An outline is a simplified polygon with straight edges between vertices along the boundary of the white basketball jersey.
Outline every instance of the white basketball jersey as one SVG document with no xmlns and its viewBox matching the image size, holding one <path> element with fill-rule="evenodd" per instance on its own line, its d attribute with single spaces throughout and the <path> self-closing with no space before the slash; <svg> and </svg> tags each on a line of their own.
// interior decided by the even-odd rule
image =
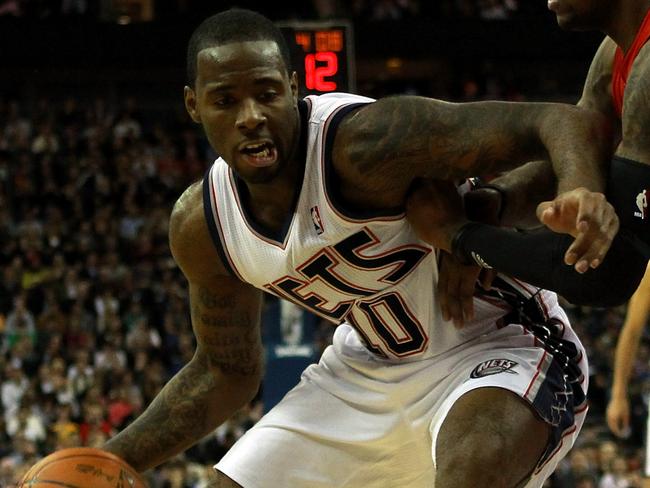
<svg viewBox="0 0 650 488">
<path fill-rule="evenodd" d="M 436 252 L 431 246 L 417 238 L 401 209 L 373 212 L 350 209 L 341 202 L 331 159 L 332 145 L 336 128 L 343 116 L 362 104 L 372 103 L 373 99 L 347 94 L 336 93 L 318 96 L 308 96 L 300 104 L 306 166 L 302 183 L 294 209 L 280 235 L 272 235 L 254 222 L 243 203 L 240 192 L 246 186 L 220 157 L 208 171 L 204 185 L 204 201 L 206 216 L 214 241 L 227 268 L 241 280 L 280 297 L 291 301 L 336 324 L 347 322 L 353 326 L 368 349 L 389 360 L 414 360 L 437 355 L 468 341 L 496 326 L 496 319 L 509 311 L 500 303 L 477 300 L 475 305 L 477 321 L 460 331 L 442 319 L 435 292 L 438 275 Z"/>
</svg>

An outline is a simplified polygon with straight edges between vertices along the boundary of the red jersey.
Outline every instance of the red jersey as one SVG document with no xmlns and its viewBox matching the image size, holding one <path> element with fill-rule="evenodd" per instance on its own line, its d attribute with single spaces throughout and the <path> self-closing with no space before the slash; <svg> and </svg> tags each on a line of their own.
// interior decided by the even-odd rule
<svg viewBox="0 0 650 488">
<path fill-rule="evenodd" d="M 635 59 L 643 46 L 650 37 L 650 11 L 649 9 L 628 52 L 624 54 L 619 46 L 616 50 L 613 64 L 612 87 L 612 96 L 615 109 L 620 118 L 622 117 L 624 93 L 629 74 Z"/>
</svg>

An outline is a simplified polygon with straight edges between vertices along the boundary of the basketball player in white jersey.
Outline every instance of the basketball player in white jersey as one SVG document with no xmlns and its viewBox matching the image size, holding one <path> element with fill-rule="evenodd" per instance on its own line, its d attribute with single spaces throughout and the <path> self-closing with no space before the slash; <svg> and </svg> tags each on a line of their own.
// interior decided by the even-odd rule
<svg viewBox="0 0 650 488">
<path fill-rule="evenodd" d="M 457 179 L 504 171 L 532 158 L 547 156 L 554 162 L 562 190 L 589 184 L 590 172 L 575 174 L 575 164 L 600 166 L 607 150 L 590 137 L 601 131 L 596 119 L 569 105 L 500 103 L 452 104 L 421 97 L 394 97 L 377 101 L 347 93 L 297 99 L 297 82 L 281 32 L 266 18 L 246 10 L 228 10 L 206 20 L 193 32 L 188 51 L 189 86 L 185 87 L 185 103 L 191 117 L 202 126 L 211 145 L 220 156 L 201 181 L 188 188 L 175 205 L 170 224 L 170 247 L 189 284 L 191 315 L 198 346 L 194 357 L 164 388 L 144 413 L 104 446 L 143 472 L 196 443 L 255 395 L 262 377 L 262 348 L 259 326 L 263 291 L 288 299 L 337 325 L 333 342 L 318 363 L 307 368 L 299 385 L 246 434 L 218 464 L 214 486 L 231 488 L 406 487 L 539 487 L 573 443 L 586 413 L 587 368 L 585 354 L 554 294 L 501 276 L 491 292 L 475 299 L 476 318 L 460 330 L 443 319 L 436 299 L 437 251 L 416 236 L 403 213 L 407 192 L 417 178 Z"/>
</svg>

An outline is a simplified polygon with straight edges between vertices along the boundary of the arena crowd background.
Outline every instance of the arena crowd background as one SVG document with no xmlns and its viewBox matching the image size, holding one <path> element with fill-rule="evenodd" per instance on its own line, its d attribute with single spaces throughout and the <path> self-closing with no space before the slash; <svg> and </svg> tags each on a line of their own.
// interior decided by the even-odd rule
<svg viewBox="0 0 650 488">
<path fill-rule="evenodd" d="M 168 218 L 173 203 L 187 185 L 200 177 L 215 157 L 199 130 L 185 114 L 181 95 L 185 80 L 185 47 L 192 29 L 207 15 L 236 4 L 231 2 L 179 0 L 0 0 L 0 384 L 2 405 L 0 419 L 0 486 L 11 487 L 29 465 L 56 448 L 80 445 L 99 446 L 141 411 L 165 383 L 192 355 L 194 346 L 188 316 L 185 281 L 170 256 L 167 242 Z M 370 96 L 410 93 L 459 101 L 487 99 L 577 101 L 590 60 L 602 36 L 596 33 L 569 34 L 559 31 L 543 0 L 307 0 L 269 8 L 270 2 L 241 2 L 235 5 L 256 9 L 277 21 L 347 19 L 354 28 L 356 92 Z M 609 394 L 614 345 L 626 309 L 588 309 L 568 306 L 575 328 L 587 347 L 591 362 L 590 414 L 578 444 L 547 486 L 556 488 L 639 487 L 647 402 L 650 350 L 645 338 L 635 366 L 632 434 L 626 439 L 613 439 L 602 418 Z M 269 298 L 263 315 L 270 374 L 255 402 L 184 455 L 146 474 L 152 488 L 200 488 L 211 466 L 265 410 L 308 362 L 316 359 L 330 339 L 334 327 Z M 280 369 L 294 372 L 288 378 L 275 374 Z"/>
</svg>

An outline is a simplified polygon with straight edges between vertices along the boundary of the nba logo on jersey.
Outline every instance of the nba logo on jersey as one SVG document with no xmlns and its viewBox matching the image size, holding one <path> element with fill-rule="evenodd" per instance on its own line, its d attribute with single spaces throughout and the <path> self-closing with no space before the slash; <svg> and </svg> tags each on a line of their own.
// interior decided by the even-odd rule
<svg viewBox="0 0 650 488">
<path fill-rule="evenodd" d="M 644 190 L 636 196 L 636 204 L 639 210 L 639 211 L 634 213 L 634 216 L 640 218 L 644 221 L 648 216 L 648 190 Z"/>
<path fill-rule="evenodd" d="M 319 211 L 318 206 L 313 206 L 315 207 L 311 207 L 310 211 L 313 224 L 316 231 L 319 235 L 323 233 L 324 231 L 323 225 L 321 219 Z"/>
</svg>

